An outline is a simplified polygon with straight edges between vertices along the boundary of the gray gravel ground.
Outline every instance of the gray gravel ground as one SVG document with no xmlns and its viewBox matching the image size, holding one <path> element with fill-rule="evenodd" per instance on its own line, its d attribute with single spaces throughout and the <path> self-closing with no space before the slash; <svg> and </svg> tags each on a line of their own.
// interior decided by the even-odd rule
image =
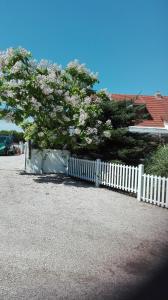
<svg viewBox="0 0 168 300">
<path fill-rule="evenodd" d="M 104 188 L 96 188 L 90 184 L 62 176 L 50 175 L 37 176 L 20 174 L 24 164 L 22 155 L 15 157 L 0 157 L 0 299 L 42 299 L 126 299 L 121 297 L 133 292 L 136 285 L 140 285 L 151 277 L 160 264 L 166 264 L 168 244 L 168 210 L 143 203 L 139 203 L 136 199 Z"/>
</svg>

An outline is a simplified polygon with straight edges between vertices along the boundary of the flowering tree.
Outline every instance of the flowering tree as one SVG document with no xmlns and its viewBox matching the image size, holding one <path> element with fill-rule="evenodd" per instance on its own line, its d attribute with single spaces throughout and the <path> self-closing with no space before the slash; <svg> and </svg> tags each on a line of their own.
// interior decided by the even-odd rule
<svg viewBox="0 0 168 300">
<path fill-rule="evenodd" d="M 8 119 L 21 126 L 25 131 L 25 137 L 32 140 L 38 147 L 46 148 L 47 147 L 52 148 L 56 147 L 63 148 L 80 148 L 84 147 L 93 148 L 97 145 L 105 140 L 110 138 L 112 127 L 110 119 L 101 121 L 102 111 L 102 103 L 110 101 L 107 92 L 102 90 L 98 92 L 93 90 L 93 85 L 98 81 L 97 76 L 89 71 L 83 64 L 79 64 L 76 60 L 69 63 L 65 69 L 57 65 L 44 60 L 38 62 L 32 58 L 31 53 L 25 49 L 21 48 L 11 48 L 6 51 L 0 52 L 0 103 L 2 108 L 0 113 L 0 117 Z"/>
</svg>

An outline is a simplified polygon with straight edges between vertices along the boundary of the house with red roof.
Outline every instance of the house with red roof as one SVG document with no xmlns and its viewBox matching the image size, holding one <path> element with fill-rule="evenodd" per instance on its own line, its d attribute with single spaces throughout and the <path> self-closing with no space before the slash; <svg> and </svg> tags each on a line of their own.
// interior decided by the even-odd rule
<svg viewBox="0 0 168 300">
<path fill-rule="evenodd" d="M 111 96 L 112 100 L 118 101 L 129 100 L 133 100 L 136 106 L 137 105 L 145 105 L 147 111 L 150 117 L 148 120 L 144 120 L 137 124 L 129 127 L 129 131 L 134 132 L 144 133 L 159 134 L 167 134 L 168 136 L 168 96 L 162 96 L 160 92 L 156 92 L 154 96 L 137 95 L 133 95 L 113 94 Z"/>
</svg>

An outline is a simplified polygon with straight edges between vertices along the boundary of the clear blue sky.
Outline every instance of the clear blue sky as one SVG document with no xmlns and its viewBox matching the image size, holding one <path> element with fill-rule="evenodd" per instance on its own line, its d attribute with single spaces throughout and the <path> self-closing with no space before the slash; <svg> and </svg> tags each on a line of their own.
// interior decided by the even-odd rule
<svg viewBox="0 0 168 300">
<path fill-rule="evenodd" d="M 13 47 L 22 46 L 30 50 L 35 58 L 39 59 L 43 58 L 51 60 L 64 66 L 71 60 L 77 58 L 94 72 L 98 72 L 100 81 L 98 88 L 106 88 L 113 93 L 123 93 L 136 94 L 140 92 L 143 94 L 153 94 L 158 90 L 164 95 L 168 95 L 168 0 L 162 0 L 58 0 L 0 0 L 0 49 L 3 50 L 9 47 Z"/>
</svg>

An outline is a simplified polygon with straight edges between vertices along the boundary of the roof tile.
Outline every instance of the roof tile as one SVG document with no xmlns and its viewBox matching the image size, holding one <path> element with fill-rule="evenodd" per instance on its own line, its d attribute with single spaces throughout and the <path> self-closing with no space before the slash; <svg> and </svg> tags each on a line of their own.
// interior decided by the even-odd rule
<svg viewBox="0 0 168 300">
<path fill-rule="evenodd" d="M 132 100 L 137 104 L 145 104 L 146 106 L 146 108 L 151 116 L 152 120 L 145 120 L 138 124 L 139 126 L 152 127 L 164 127 L 164 121 L 167 121 L 168 123 L 168 96 L 157 97 L 157 96 L 134 95 L 133 95 L 113 94 L 111 96 L 113 100 L 121 101 L 126 100 Z"/>
</svg>

